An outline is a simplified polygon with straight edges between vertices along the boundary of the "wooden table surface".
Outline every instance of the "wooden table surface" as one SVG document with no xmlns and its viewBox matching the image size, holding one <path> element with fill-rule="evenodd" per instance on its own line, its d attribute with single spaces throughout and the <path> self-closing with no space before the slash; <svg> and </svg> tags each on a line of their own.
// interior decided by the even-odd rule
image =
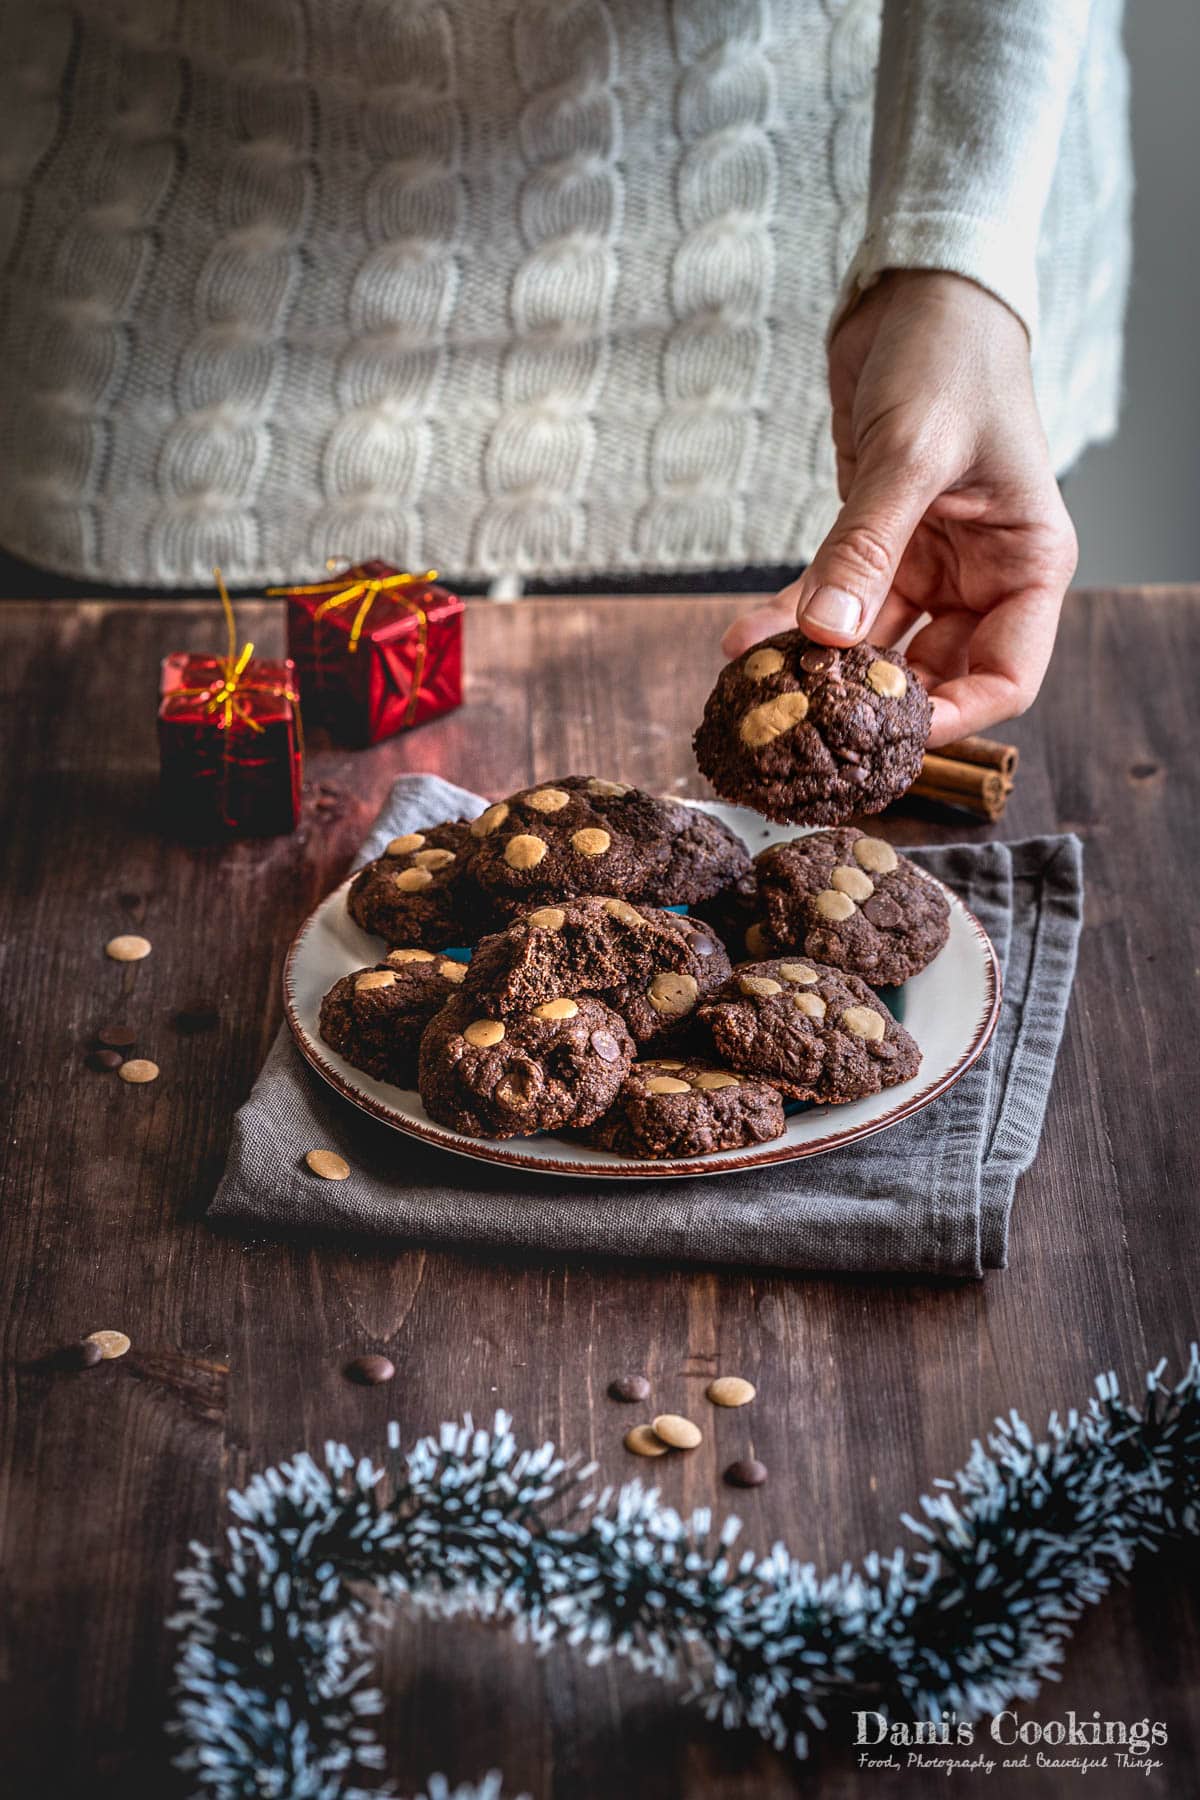
<svg viewBox="0 0 1200 1800">
<path fill-rule="evenodd" d="M 335 1437 L 374 1452 L 394 1416 L 408 1439 L 463 1411 L 511 1410 L 520 1436 L 587 1453 L 613 1482 L 635 1473 L 619 1442 L 629 1416 L 604 1397 L 613 1375 L 646 1369 L 659 1392 L 694 1402 L 717 1367 L 758 1383 L 754 1414 L 717 1418 L 701 1451 L 654 1470 L 672 1504 L 728 1504 L 718 1471 L 751 1437 L 773 1477 L 737 1503 L 755 1545 L 780 1538 L 825 1568 L 902 1538 L 898 1517 L 1010 1405 L 1033 1422 L 1088 1398 L 1094 1373 L 1111 1367 L 1136 1391 L 1145 1368 L 1197 1335 L 1197 881 L 1200 876 L 1200 765 L 1195 718 L 1200 589 L 1074 594 L 1043 697 L 1010 731 L 1023 756 L 1007 818 L 995 828 L 912 806 L 889 821 L 899 843 L 1073 829 L 1086 840 L 1088 896 L 1079 975 L 1038 1162 L 1018 1190 L 1009 1269 L 972 1284 L 842 1279 L 263 1240 L 215 1234 L 204 1223 L 230 1129 L 278 1024 L 280 959 L 300 920 L 336 884 L 396 773 L 423 768 L 495 794 L 570 770 L 594 770 L 666 792 L 703 792 L 688 746 L 736 599 L 546 600 L 470 606 L 468 703 L 457 714 L 365 753 L 313 746 L 302 823 L 293 838 L 193 851 L 165 841 L 154 828 L 156 664 L 167 650 L 210 648 L 222 635 L 215 606 L 47 602 L 3 607 L 3 990 L 9 1054 L 0 1266 L 6 1286 L 0 1485 L 2 1759 L 14 1795 L 174 1795 L 162 1733 L 174 1643 L 164 1625 L 187 1540 L 220 1538 L 226 1488 L 291 1451 Z M 383 1653 L 392 1776 L 407 1795 L 435 1768 L 464 1780 L 494 1765 L 533 1800 L 764 1800 L 818 1788 L 834 1800 L 924 1792 L 932 1777 L 861 1772 L 846 1743 L 825 1743 L 806 1770 L 702 1721 L 650 1680 L 564 1652 L 545 1660 L 482 1627 L 399 1620 Z M 1170 1739 L 1156 1774 L 1090 1774 L 1085 1794 L 1184 1795 L 1200 1763 L 1200 1634 L 1194 1600 L 1200 1557 L 1184 1554 L 1145 1569 L 1080 1623 L 1062 1681 L 1023 1714 L 1164 1720 Z M 91 1032 L 113 1016 L 132 1020 L 162 1079 L 137 1089 L 85 1067 Z M 46 1353 L 98 1326 L 124 1329 L 135 1346 L 125 1360 L 79 1376 L 52 1371 Z M 385 1348 L 401 1372 L 389 1389 L 360 1390 L 340 1373 L 350 1354 Z M 266 654 L 281 648 L 281 614 L 265 602 L 241 607 L 241 627 Z M 154 954 L 136 966 L 107 961 L 101 946 L 123 930 L 149 935 Z M 185 1036 L 172 1019 L 197 994 L 220 1006 L 217 1028 Z M 1063 1793 L 1065 1776 L 1034 1770 L 1008 1778 L 1038 1800 Z"/>
</svg>

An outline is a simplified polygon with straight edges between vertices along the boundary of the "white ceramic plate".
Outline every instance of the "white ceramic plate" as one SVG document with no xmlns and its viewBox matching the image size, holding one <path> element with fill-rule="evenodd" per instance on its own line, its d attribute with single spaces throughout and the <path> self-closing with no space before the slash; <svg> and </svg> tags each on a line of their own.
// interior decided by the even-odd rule
<svg viewBox="0 0 1200 1800">
<path fill-rule="evenodd" d="M 951 916 L 949 941 L 932 964 L 902 987 L 897 1010 L 924 1053 L 917 1077 L 872 1097 L 838 1107 L 812 1107 L 789 1115 L 783 1137 L 759 1146 L 718 1152 L 699 1159 L 650 1161 L 632 1159 L 546 1135 L 495 1141 L 464 1136 L 430 1121 L 417 1093 L 375 1080 L 352 1067 L 321 1040 L 317 1029 L 321 999 L 340 976 L 383 959 L 382 942 L 359 929 L 346 912 L 347 880 L 310 915 L 291 946 L 284 968 L 284 1001 L 287 1018 L 301 1052 L 320 1075 L 350 1101 L 387 1124 L 453 1152 L 486 1161 L 567 1177 L 646 1180 L 711 1175 L 823 1153 L 898 1123 L 945 1093 L 978 1058 L 992 1035 L 999 1012 L 1001 983 L 995 952 L 981 925 L 948 888 Z M 698 802 L 744 837 L 753 854 L 773 841 L 797 836 L 796 828 L 773 826 L 751 810 Z"/>
</svg>

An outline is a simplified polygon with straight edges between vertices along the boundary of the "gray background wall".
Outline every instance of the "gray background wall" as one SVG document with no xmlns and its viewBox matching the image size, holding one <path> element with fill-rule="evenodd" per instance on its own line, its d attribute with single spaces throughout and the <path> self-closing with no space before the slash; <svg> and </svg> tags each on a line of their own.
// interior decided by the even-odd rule
<svg viewBox="0 0 1200 1800">
<path fill-rule="evenodd" d="M 1124 397 L 1118 438 L 1087 452 L 1069 478 L 1065 495 L 1080 538 L 1079 583 L 1092 585 L 1200 580 L 1200 100 L 1200 5 L 1197 0 L 1126 0 L 1125 40 L 1131 66 L 1133 147 L 1135 167 L 1134 258 L 1126 341 Z"/>
</svg>

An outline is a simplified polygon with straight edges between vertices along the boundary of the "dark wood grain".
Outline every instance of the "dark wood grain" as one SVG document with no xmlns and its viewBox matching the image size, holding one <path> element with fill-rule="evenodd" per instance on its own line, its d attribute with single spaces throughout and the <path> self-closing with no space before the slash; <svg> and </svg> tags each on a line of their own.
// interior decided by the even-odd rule
<svg viewBox="0 0 1200 1800">
<path fill-rule="evenodd" d="M 725 1462 L 752 1449 L 773 1471 L 766 1487 L 737 1498 L 753 1543 L 781 1538 L 822 1567 L 898 1541 L 898 1515 L 1010 1404 L 1033 1420 L 1086 1399 L 1094 1372 L 1112 1366 L 1128 1384 L 1196 1334 L 1197 895 L 1200 812 L 1194 673 L 1200 641 L 1200 590 L 1074 595 L 1043 698 L 1011 731 L 1022 752 L 1016 794 L 998 828 L 914 806 L 890 823 L 899 842 L 1076 829 L 1087 842 L 1088 902 L 1080 971 L 1040 1156 L 1018 1193 L 1010 1268 L 976 1285 L 840 1280 L 238 1239 L 203 1224 L 231 1124 L 277 1025 L 279 960 L 303 915 L 340 876 L 394 774 L 419 767 L 492 792 L 588 767 L 669 792 L 702 792 L 688 746 L 736 600 L 541 601 L 470 608 L 470 701 L 457 715 L 363 754 L 313 745 L 302 825 L 292 839 L 193 851 L 160 836 L 154 815 L 156 664 L 165 651 L 210 646 L 220 634 L 212 607 L 44 602 L 3 608 L 3 997 L 9 1054 L 0 1263 L 8 1295 L 3 1324 L 0 1730 L 7 1787 L 30 1795 L 165 1795 L 172 1578 L 189 1538 L 218 1539 L 225 1487 L 276 1458 L 334 1435 L 371 1451 L 393 1415 L 409 1437 L 463 1410 L 511 1409 L 523 1434 L 587 1453 L 614 1482 L 633 1473 L 619 1443 L 629 1415 L 604 1397 L 613 1375 L 646 1369 L 661 1399 L 689 1407 L 715 1368 L 750 1376 L 761 1396 L 751 1412 L 717 1416 L 701 1451 L 653 1471 L 673 1504 L 726 1503 L 717 1478 Z M 564 1652 L 546 1661 L 480 1628 L 400 1620 L 383 1648 L 394 1780 L 410 1793 L 434 1767 L 465 1779 L 495 1764 L 537 1800 L 774 1800 L 814 1781 L 753 1742 L 709 1728 L 653 1684 Z M 1200 1762 L 1200 1651 L 1194 1556 L 1148 1568 L 1080 1624 L 1062 1684 L 1024 1712 L 1164 1719 L 1171 1737 L 1161 1774 L 1089 1776 L 1086 1794 L 1184 1795 Z M 114 1015 L 133 1021 L 163 1077 L 139 1090 L 84 1067 L 90 1032 Z M 830 1800 L 924 1792 L 930 1778 L 861 1773 L 845 1743 L 827 1744 L 812 1766 Z M 48 1368 L 47 1351 L 101 1325 L 126 1329 L 135 1345 L 125 1361 L 76 1375 Z M 401 1371 L 391 1388 L 364 1391 L 339 1373 L 349 1355 L 384 1348 Z M 155 948 L 144 964 L 116 966 L 101 946 L 119 930 L 145 931 Z M 281 647 L 278 610 L 243 606 L 241 624 L 267 654 Z M 184 1034 L 174 1014 L 197 994 L 220 1006 L 215 1029 Z M 1009 1779 L 1037 1800 L 1062 1794 L 1064 1776 L 1036 1770 Z"/>
</svg>

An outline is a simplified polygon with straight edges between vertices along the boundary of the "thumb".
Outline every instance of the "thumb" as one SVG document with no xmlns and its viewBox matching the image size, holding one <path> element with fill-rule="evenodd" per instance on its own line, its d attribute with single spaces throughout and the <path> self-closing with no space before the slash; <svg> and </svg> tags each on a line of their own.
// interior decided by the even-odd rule
<svg viewBox="0 0 1200 1800">
<path fill-rule="evenodd" d="M 885 454 L 860 465 L 841 511 L 796 588 L 798 624 L 807 634 L 825 643 L 849 645 L 865 636 L 891 590 L 900 561 L 923 514 L 940 491 L 940 484 L 914 469 L 900 466 Z"/>
</svg>

